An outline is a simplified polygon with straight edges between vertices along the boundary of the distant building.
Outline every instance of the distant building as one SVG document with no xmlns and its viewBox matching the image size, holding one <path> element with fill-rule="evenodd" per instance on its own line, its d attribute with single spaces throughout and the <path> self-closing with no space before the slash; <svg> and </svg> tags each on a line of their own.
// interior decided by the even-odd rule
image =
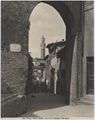
<svg viewBox="0 0 95 120">
<path fill-rule="evenodd" d="M 47 47 L 49 50 L 49 54 L 50 55 L 46 56 L 45 60 L 46 58 L 45 62 L 46 60 L 45 67 L 46 79 L 46 83 L 50 91 L 54 93 L 55 95 L 57 93 L 58 81 L 59 83 L 58 73 L 60 65 L 60 60 L 64 53 L 63 50 L 64 52 L 65 44 L 66 42 L 64 40 L 57 42 L 48 44 Z"/>
</svg>

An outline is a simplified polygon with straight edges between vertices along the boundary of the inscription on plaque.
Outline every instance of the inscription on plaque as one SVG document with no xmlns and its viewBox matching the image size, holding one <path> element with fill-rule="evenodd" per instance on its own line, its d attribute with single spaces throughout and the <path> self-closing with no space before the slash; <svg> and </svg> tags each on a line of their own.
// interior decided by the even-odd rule
<svg viewBox="0 0 95 120">
<path fill-rule="evenodd" d="M 21 45 L 19 44 L 12 44 L 14 43 L 10 44 L 10 51 L 13 52 L 21 52 Z"/>
</svg>

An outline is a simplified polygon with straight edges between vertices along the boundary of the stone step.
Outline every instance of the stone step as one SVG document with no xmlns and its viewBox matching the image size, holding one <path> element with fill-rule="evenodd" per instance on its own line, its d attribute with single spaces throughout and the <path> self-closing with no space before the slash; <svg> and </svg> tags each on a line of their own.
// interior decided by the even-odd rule
<svg viewBox="0 0 95 120">
<path fill-rule="evenodd" d="M 1 105 L 1 117 L 16 117 L 23 113 L 27 112 L 26 104 L 26 100 L 25 96 L 21 95 L 15 95 L 17 96 L 13 95 L 15 96 L 10 96 L 8 97 L 4 100 L 3 101 Z"/>
<path fill-rule="evenodd" d="M 94 105 L 94 95 L 87 95 L 83 97 L 77 102 L 80 103 L 91 105 Z"/>
</svg>

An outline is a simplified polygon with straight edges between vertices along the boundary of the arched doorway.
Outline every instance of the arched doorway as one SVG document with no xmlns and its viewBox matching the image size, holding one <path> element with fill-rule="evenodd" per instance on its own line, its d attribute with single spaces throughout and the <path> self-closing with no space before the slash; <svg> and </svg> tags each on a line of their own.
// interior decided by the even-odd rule
<svg viewBox="0 0 95 120">
<path fill-rule="evenodd" d="M 49 1 L 45 1 L 47 2 L 43 2 L 51 6 L 57 10 L 57 11 L 60 15 L 64 21 L 66 25 L 66 47 L 65 52 L 66 50 L 65 58 L 66 64 L 65 62 L 66 66 L 66 75 L 65 73 L 66 78 L 66 82 L 65 85 L 66 83 L 65 90 L 66 91 L 65 94 L 66 92 L 65 96 L 65 100 L 66 104 L 69 104 L 70 102 L 70 90 L 71 76 L 71 72 L 72 58 L 73 52 L 74 42 L 76 34 L 75 30 L 76 31 L 74 18 L 71 12 L 67 6 L 66 6 L 64 2 L 59 2 Z"/>
</svg>

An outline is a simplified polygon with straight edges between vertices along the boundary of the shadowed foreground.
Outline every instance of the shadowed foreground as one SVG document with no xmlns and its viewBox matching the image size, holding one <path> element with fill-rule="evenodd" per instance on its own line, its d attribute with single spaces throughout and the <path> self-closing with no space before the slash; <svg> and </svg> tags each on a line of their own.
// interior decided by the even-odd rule
<svg viewBox="0 0 95 120">
<path fill-rule="evenodd" d="M 86 117 L 90 119 L 90 118 L 93 119 L 94 111 L 93 98 L 91 97 L 92 98 L 88 100 L 88 96 L 85 98 L 81 100 L 75 104 L 71 105 L 68 105 L 68 106 L 64 104 L 64 97 L 60 95 L 56 95 L 48 93 L 44 94 L 46 93 L 41 93 L 39 94 L 35 94 L 34 97 L 30 96 L 28 96 L 27 101 L 27 106 L 28 112 L 22 115 L 21 116 L 21 117 L 25 117 L 40 118 L 47 118 L 49 119 L 54 118 L 58 119 L 56 118 L 60 118 L 63 119 L 61 118 L 77 117 Z M 86 113 L 85 111 L 86 109 Z"/>
</svg>

